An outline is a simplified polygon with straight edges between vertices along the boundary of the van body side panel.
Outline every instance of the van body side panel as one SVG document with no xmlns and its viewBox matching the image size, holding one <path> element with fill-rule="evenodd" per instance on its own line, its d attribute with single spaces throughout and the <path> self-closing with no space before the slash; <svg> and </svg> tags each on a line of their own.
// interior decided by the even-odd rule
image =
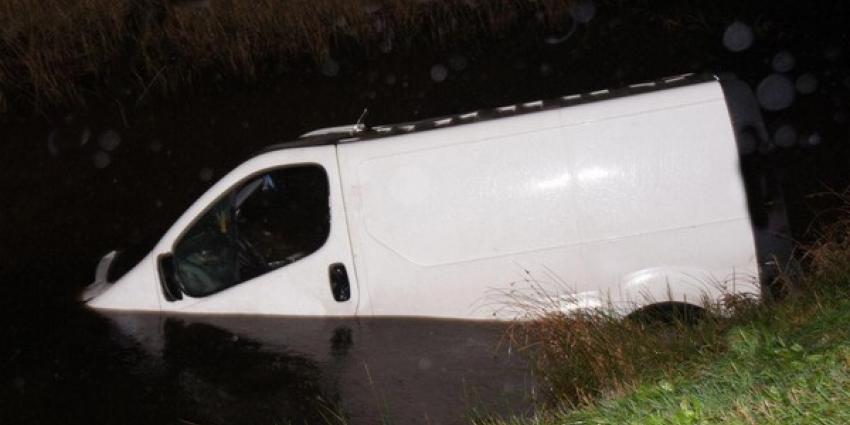
<svg viewBox="0 0 850 425">
<path fill-rule="evenodd" d="M 526 308 L 591 306 L 606 302 L 640 304 L 639 294 L 656 294 L 670 284 L 684 288 L 673 296 L 697 302 L 701 294 L 714 295 L 717 284 L 732 279 L 749 293 L 756 273 L 755 252 L 733 135 L 718 83 L 710 83 L 451 128 L 339 146 L 340 164 L 350 217 L 352 244 L 362 289 L 360 314 L 479 318 L 515 316 Z"/>
<path fill-rule="evenodd" d="M 579 241 L 575 220 L 578 206 L 570 188 L 571 171 L 567 160 L 569 146 L 561 141 L 559 129 L 550 129 L 371 159 L 360 165 L 357 178 L 364 186 L 363 223 L 371 239 L 389 248 L 412 264 L 428 267 L 467 262 L 573 244 Z"/>
<path fill-rule="evenodd" d="M 442 317 L 493 317 L 493 306 L 505 298 L 501 292 L 512 282 L 530 278 L 525 270 L 541 272 L 547 264 L 557 265 L 560 277 L 569 282 L 584 281 L 583 270 L 578 252 L 578 232 L 575 221 L 577 204 L 569 189 L 569 163 L 565 161 L 568 146 L 561 141 L 557 110 L 519 118 L 515 127 L 507 120 L 411 135 L 402 143 L 387 140 L 368 145 L 339 146 L 344 180 L 350 177 L 359 201 L 350 202 L 358 217 L 352 217 L 353 248 L 360 275 L 369 293 L 370 307 L 362 307 L 360 312 L 381 315 L 434 315 Z M 367 147 L 374 150 L 372 155 L 356 151 Z"/>
<path fill-rule="evenodd" d="M 670 109 L 658 110 L 581 125 L 572 125 L 569 110 L 564 109 L 563 137 L 570 142 L 576 179 L 576 196 L 582 207 L 578 219 L 589 286 L 597 286 L 601 282 L 621 282 L 614 298 L 635 305 L 666 301 L 672 296 L 677 301 L 700 302 L 701 295 L 687 289 L 679 294 L 676 287 L 698 287 L 708 296 L 727 290 L 759 293 L 754 283 L 758 276 L 755 251 L 735 141 L 726 111 L 722 93 L 715 82 L 688 88 L 701 89 L 700 102 L 682 92 L 682 106 Z M 654 275 L 651 283 L 638 284 L 630 277 L 650 269 Z"/>
</svg>

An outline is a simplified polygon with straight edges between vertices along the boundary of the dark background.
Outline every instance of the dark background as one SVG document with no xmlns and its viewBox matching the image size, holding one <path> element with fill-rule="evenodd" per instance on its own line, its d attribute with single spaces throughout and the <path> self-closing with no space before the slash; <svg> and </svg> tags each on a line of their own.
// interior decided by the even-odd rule
<svg viewBox="0 0 850 425">
<path fill-rule="evenodd" d="M 77 291 L 93 279 L 95 263 L 110 249 L 157 238 L 197 196 L 235 165 L 266 145 L 292 139 L 311 129 L 354 122 L 366 106 L 370 111 L 367 122 L 374 125 L 454 113 L 619 86 L 693 71 L 738 76 L 756 90 L 765 78 L 778 72 L 772 66 L 777 53 L 788 52 L 794 57 L 794 67 L 783 74 L 794 84 L 803 75 L 818 82 L 814 93 L 796 92 L 790 108 L 763 112 L 771 133 L 784 124 L 795 128 L 798 140 L 793 147 L 764 146 L 747 160 L 780 171 L 795 238 L 806 240 L 815 217 L 826 217 L 836 198 L 819 194 L 829 190 L 842 191 L 848 183 L 850 82 L 850 3 L 839 1 L 786 1 L 602 1 L 593 3 L 594 18 L 571 33 L 568 22 L 561 31 L 541 30 L 540 18 L 529 12 L 505 32 L 439 45 L 414 39 L 387 52 L 343 40 L 330 55 L 340 68 L 319 64 L 309 57 L 291 59 L 285 68 L 251 83 L 214 73 L 184 92 L 167 97 L 154 95 L 138 106 L 132 98 L 98 96 L 83 107 L 59 107 L 8 114 L 0 118 L 0 353 L 0 412 L 13 412 L 15 421 L 41 423 L 48 419 L 91 420 L 95 423 L 124 422 L 131 418 L 164 419 L 154 413 L 138 416 L 133 403 L 159 405 L 154 386 L 139 392 L 126 385 L 109 408 L 116 416 L 89 415 L 66 398 L 69 393 L 86 392 L 102 377 L 135 366 L 142 357 L 131 349 L 114 349 L 121 337 L 109 336 L 108 327 L 91 315 L 79 312 L 73 300 Z M 754 40 L 750 48 L 735 53 L 723 45 L 724 33 L 733 22 L 741 22 L 753 31 Z"/>
</svg>

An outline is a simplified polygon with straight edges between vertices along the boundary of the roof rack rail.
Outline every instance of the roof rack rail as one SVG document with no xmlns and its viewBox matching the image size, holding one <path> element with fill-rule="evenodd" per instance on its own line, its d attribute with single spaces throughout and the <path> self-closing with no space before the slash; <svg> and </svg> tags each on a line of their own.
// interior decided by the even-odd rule
<svg viewBox="0 0 850 425">
<path fill-rule="evenodd" d="M 538 112 L 550 109 L 568 107 L 581 104 L 606 100 L 629 95 L 647 93 L 664 89 L 711 81 L 720 81 L 719 77 L 713 74 L 699 74 L 689 73 L 661 78 L 641 83 L 632 84 L 621 88 L 595 90 L 582 93 L 562 96 L 548 100 L 538 100 L 492 108 L 483 109 L 417 121 L 368 127 L 364 124 L 365 110 L 356 124 L 324 128 L 305 133 L 296 140 L 272 145 L 258 153 L 294 147 L 355 142 L 436 129 L 450 128 L 477 122 Z"/>
<path fill-rule="evenodd" d="M 366 129 L 364 124 L 360 123 L 361 124 L 354 124 L 317 129 L 301 135 L 297 138 L 302 139 L 320 136 L 337 135 L 344 137 L 350 137 L 365 130 Z"/>
</svg>

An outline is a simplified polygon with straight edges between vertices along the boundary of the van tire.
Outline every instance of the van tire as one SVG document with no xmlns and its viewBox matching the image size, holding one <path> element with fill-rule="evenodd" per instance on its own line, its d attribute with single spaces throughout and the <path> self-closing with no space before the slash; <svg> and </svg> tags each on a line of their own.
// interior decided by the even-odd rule
<svg viewBox="0 0 850 425">
<path fill-rule="evenodd" d="M 691 304 L 679 302 L 664 302 L 650 305 L 639 309 L 629 314 L 625 319 L 635 321 L 645 326 L 674 325 L 682 324 L 688 326 L 692 326 L 697 324 L 706 317 L 706 312 L 704 308 Z"/>
</svg>

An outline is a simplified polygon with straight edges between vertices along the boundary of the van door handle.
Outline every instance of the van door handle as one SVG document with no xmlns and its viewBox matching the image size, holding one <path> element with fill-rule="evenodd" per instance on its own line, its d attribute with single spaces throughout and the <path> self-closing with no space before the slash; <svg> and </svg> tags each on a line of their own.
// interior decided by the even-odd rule
<svg viewBox="0 0 850 425">
<path fill-rule="evenodd" d="M 348 275 L 344 264 L 340 263 L 334 263 L 329 266 L 329 275 L 331 291 L 334 298 L 337 302 L 344 302 L 350 300 L 350 285 Z"/>
</svg>

